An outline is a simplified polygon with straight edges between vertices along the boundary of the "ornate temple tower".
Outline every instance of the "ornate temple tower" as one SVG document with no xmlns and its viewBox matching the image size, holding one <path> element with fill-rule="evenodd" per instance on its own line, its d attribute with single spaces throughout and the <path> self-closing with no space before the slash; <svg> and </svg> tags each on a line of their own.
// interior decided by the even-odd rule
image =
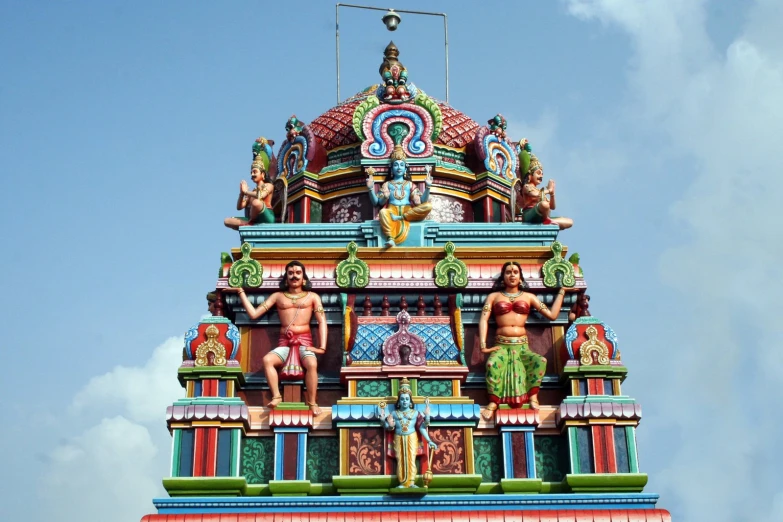
<svg viewBox="0 0 783 522">
<path fill-rule="evenodd" d="M 307 123 L 292 115 L 275 154 L 273 141 L 260 137 L 253 146 L 252 174 L 257 187 L 243 187 L 237 207 L 246 213 L 225 223 L 238 230 L 240 246 L 222 257 L 211 316 L 187 331 L 179 375 L 184 397 L 168 408 L 167 421 L 173 438 L 171 476 L 162 480 L 170 497 L 153 500 L 157 513 L 143 518 L 146 522 L 200 520 L 404 520 L 667 521 L 671 515 L 656 507 L 658 495 L 642 492 L 648 477 L 640 471 L 636 443 L 641 407 L 621 390 L 627 374 L 613 328 L 589 314 L 583 270 L 557 237 L 572 221 L 550 215 L 555 206 L 554 185 L 543 184 L 543 168 L 527 140 L 513 141 L 499 113 L 483 125 L 425 93 L 411 81 L 395 44 L 388 44 L 380 68 L 380 83 L 351 97 Z"/>
</svg>

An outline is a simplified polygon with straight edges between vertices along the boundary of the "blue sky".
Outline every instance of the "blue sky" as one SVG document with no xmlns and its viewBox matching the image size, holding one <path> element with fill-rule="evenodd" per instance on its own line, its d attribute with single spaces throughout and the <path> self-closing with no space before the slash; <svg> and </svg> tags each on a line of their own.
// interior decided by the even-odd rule
<svg viewBox="0 0 783 522">
<path fill-rule="evenodd" d="M 0 148 L 3 299 L 4 413 L 0 467 L 17 471 L 0 475 L 0 519 L 117 520 L 135 520 L 152 509 L 149 499 L 160 494 L 170 452 L 162 408 L 179 394 L 175 374 L 182 333 L 205 312 L 204 293 L 213 287 L 220 252 L 238 245 L 237 235 L 221 225 L 233 211 L 237 182 L 247 175 L 252 140 L 260 134 L 279 141 L 292 112 L 307 123 L 335 104 L 334 2 L 307 2 L 294 9 L 277 2 L 29 2 L 0 0 Z M 558 188 L 558 212 L 576 220 L 560 239 L 581 256 L 592 298 L 591 312 L 615 327 L 630 375 L 624 389 L 645 407 L 639 434 L 640 464 L 650 476 L 649 486 L 679 521 L 783 520 L 783 497 L 775 442 L 783 439 L 783 423 L 773 414 L 781 383 L 779 299 L 783 281 L 778 263 L 783 253 L 779 140 L 783 126 L 783 8 L 779 2 L 573 0 L 558 2 L 397 2 L 393 7 L 449 13 L 450 104 L 482 123 L 499 111 L 507 118 L 512 138 L 527 137 Z M 341 9 L 341 86 L 343 98 L 375 82 L 383 48 L 392 36 L 413 82 L 437 99 L 445 97 L 442 28 L 439 18 L 405 16 L 396 34 L 386 32 L 376 12 Z"/>
</svg>

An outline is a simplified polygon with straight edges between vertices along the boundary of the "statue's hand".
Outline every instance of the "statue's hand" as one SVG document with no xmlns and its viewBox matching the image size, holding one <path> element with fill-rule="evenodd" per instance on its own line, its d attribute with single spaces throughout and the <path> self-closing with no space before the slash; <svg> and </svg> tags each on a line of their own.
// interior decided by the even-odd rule
<svg viewBox="0 0 783 522">
<path fill-rule="evenodd" d="M 437 450 L 438 449 L 438 445 L 435 443 L 431 441 L 428 444 L 429 448 L 433 450 Z"/>
<path fill-rule="evenodd" d="M 373 190 L 374 188 L 374 178 L 375 170 L 373 167 L 369 167 L 366 169 L 367 179 L 366 184 L 369 189 Z"/>
<path fill-rule="evenodd" d="M 393 417 L 391 414 L 387 416 L 386 420 L 388 425 L 390 429 L 393 429 L 395 426 L 395 422 Z"/>
<path fill-rule="evenodd" d="M 325 354 L 326 350 L 326 348 L 313 347 L 309 347 L 308 350 L 317 355 L 321 355 Z"/>
<path fill-rule="evenodd" d="M 547 189 L 551 195 L 553 195 L 555 191 L 555 181 L 552 179 L 550 179 L 547 185 Z"/>
<path fill-rule="evenodd" d="M 426 174 L 425 181 L 424 179 L 425 186 L 429 187 L 433 184 L 433 179 L 431 173 L 432 168 L 430 165 L 426 165 L 428 166 L 425 166 Z"/>
<path fill-rule="evenodd" d="M 248 190 L 248 185 L 246 181 L 245 180 L 241 180 L 240 185 L 240 192 L 244 195 Z"/>
</svg>

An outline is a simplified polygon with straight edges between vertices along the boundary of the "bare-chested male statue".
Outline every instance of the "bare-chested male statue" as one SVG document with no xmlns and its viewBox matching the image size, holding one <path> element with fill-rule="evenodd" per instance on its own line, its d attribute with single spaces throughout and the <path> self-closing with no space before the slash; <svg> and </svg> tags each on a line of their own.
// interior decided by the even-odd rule
<svg viewBox="0 0 783 522">
<path fill-rule="evenodd" d="M 327 339 L 327 325 L 324 311 L 320 297 L 312 291 L 312 284 L 307 275 L 303 264 L 298 261 L 292 261 L 286 265 L 285 273 L 280 282 L 280 291 L 274 293 L 259 306 L 253 307 L 242 288 L 238 289 L 239 297 L 250 318 L 254 320 L 262 316 L 272 307 L 276 307 L 281 323 L 279 346 L 270 351 L 263 359 L 264 369 L 273 399 L 267 404 L 271 408 L 275 407 L 283 400 L 279 389 L 277 369 L 283 366 L 288 356 L 290 346 L 298 346 L 301 362 L 305 370 L 306 402 L 315 416 L 322 412 L 317 404 L 317 388 L 318 380 L 316 355 L 325 354 Z M 314 346 L 311 334 L 310 325 L 314 313 L 319 325 L 318 333 L 319 344 Z"/>
</svg>

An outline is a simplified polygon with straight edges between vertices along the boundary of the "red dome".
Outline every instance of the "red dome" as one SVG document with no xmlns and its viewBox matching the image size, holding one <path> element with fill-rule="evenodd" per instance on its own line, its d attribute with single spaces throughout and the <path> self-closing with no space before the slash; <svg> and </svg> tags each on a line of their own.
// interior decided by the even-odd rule
<svg viewBox="0 0 783 522">
<path fill-rule="evenodd" d="M 334 107 L 312 121 L 309 126 L 323 147 L 328 151 L 340 146 L 358 143 L 359 139 L 353 129 L 352 120 L 355 108 L 365 99 L 375 92 L 376 86 L 372 86 L 346 100 L 339 105 Z M 460 148 L 472 141 L 480 125 L 463 113 L 442 102 L 437 102 L 443 117 L 443 126 L 438 138 L 435 143 L 456 148 Z"/>
</svg>

